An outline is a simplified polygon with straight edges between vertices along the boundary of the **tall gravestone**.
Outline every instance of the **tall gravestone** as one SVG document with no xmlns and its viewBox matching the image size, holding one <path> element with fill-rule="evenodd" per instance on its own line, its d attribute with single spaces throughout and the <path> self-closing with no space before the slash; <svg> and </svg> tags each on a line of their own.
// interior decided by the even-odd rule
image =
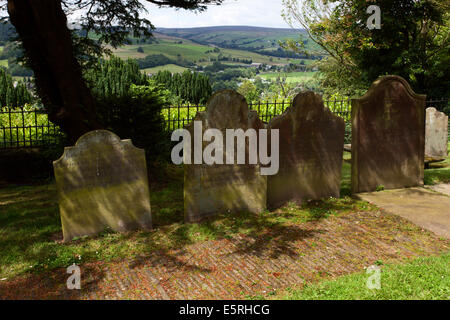
<svg viewBox="0 0 450 320">
<path fill-rule="evenodd" d="M 75 237 L 96 234 L 108 228 L 117 231 L 126 231 L 136 229 L 152 229 L 152 223 L 147 172 L 144 150 L 134 147 L 130 140 L 122 140 L 115 134 L 105 130 L 97 130 L 85 134 L 76 142 L 75 146 L 65 148 L 63 156 L 53 163 L 58 193 L 64 241 L 69 241 Z"/>
<path fill-rule="evenodd" d="M 196 222 L 208 217 L 223 213 L 244 212 L 242 211 L 258 213 L 266 209 L 266 198 L 267 178 L 260 174 L 260 165 L 245 164 L 236 164 L 237 146 L 236 140 L 234 146 L 235 164 L 226 164 L 225 156 L 228 151 L 224 142 L 223 154 L 224 158 L 223 164 L 194 164 L 194 121 L 200 121 L 202 125 L 202 135 L 208 129 L 219 129 L 225 140 L 226 134 L 226 129 L 241 129 L 245 131 L 250 128 L 257 130 L 265 127 L 263 123 L 259 118 L 256 111 L 250 111 L 244 97 L 234 91 L 226 90 L 214 94 L 208 102 L 206 111 L 197 113 L 195 119 L 187 128 L 191 135 L 191 154 L 192 164 L 184 164 L 184 205 L 186 222 Z M 246 139 L 245 148 L 246 160 L 249 152 L 248 140 Z M 209 143 L 203 141 L 202 152 Z"/>
<path fill-rule="evenodd" d="M 278 207 L 289 201 L 299 201 L 309 199 L 318 199 L 328 197 L 339 197 L 341 180 L 345 126 L 344 120 L 332 113 L 329 109 L 325 108 L 321 97 L 313 92 L 306 92 L 298 95 L 294 98 L 293 105 L 282 114 L 271 120 L 268 126 L 271 129 L 278 129 L 280 137 L 279 146 L 279 173 L 268 177 L 268 206 L 273 207 Z"/>
<path fill-rule="evenodd" d="M 424 168 L 425 113 L 425 95 L 419 95 L 414 93 L 406 80 L 397 76 L 384 76 L 375 81 L 365 95 L 361 98 L 352 100 L 352 193 L 374 191 L 379 187 L 390 189 L 409 187 L 423 184 Z"/>
<path fill-rule="evenodd" d="M 442 112 L 437 111 L 434 107 L 426 108 L 426 122 L 425 145 L 425 158 L 432 159 L 441 159 L 447 157 L 448 130 L 448 117 Z"/>
</svg>

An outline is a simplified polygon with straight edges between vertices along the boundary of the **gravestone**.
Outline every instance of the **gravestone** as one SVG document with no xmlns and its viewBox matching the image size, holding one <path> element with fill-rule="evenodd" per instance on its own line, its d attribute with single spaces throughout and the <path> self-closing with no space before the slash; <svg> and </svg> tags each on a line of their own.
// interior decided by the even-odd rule
<svg viewBox="0 0 450 320">
<path fill-rule="evenodd" d="M 344 119 L 333 114 L 329 109 L 325 108 L 321 97 L 313 92 L 307 92 L 296 95 L 292 107 L 288 108 L 283 114 L 272 119 L 267 126 L 271 129 L 278 129 L 280 137 L 279 146 L 279 156 L 280 166 L 278 174 L 268 177 L 268 206 L 273 207 L 278 207 L 290 201 L 300 202 L 307 199 L 319 199 L 329 197 L 339 197 L 341 180 L 345 126 Z"/>
<path fill-rule="evenodd" d="M 444 159 L 447 155 L 448 131 L 448 117 L 442 112 L 437 111 L 434 107 L 431 107 L 426 109 L 425 153 L 425 159 Z"/>
<path fill-rule="evenodd" d="M 108 228 L 119 232 L 137 229 L 151 229 L 152 225 L 148 181 L 144 150 L 134 147 L 130 140 L 122 140 L 115 134 L 105 130 L 97 130 L 84 134 L 73 147 L 66 147 L 61 158 L 53 163 L 58 193 L 64 241 L 69 241 L 75 237 L 98 234 Z"/>
<path fill-rule="evenodd" d="M 425 113 L 425 95 L 419 95 L 414 93 L 406 80 L 397 76 L 384 76 L 375 81 L 363 97 L 352 100 L 352 193 L 374 191 L 381 187 L 388 189 L 411 187 L 423 184 L 424 168 Z"/>
<path fill-rule="evenodd" d="M 225 156 L 228 151 L 224 141 L 223 154 L 223 164 L 194 164 L 194 121 L 200 121 L 202 125 L 202 135 L 208 129 L 214 128 L 220 130 L 225 140 L 226 134 L 226 129 L 253 129 L 257 130 L 264 128 L 263 122 L 259 119 L 256 111 L 250 111 L 244 97 L 236 92 L 227 90 L 214 94 L 209 101 L 205 112 L 198 112 L 194 120 L 186 129 L 191 133 L 191 154 L 192 164 L 184 164 L 184 206 L 186 222 L 197 222 L 203 219 L 219 214 L 242 212 L 258 213 L 266 209 L 266 198 L 267 178 L 260 174 L 260 165 L 245 164 L 236 164 L 237 145 L 236 140 L 234 151 L 235 159 L 234 164 L 226 164 Z M 249 150 L 248 139 L 246 139 L 245 150 L 247 160 Z M 210 143 L 203 141 L 202 151 Z"/>
</svg>

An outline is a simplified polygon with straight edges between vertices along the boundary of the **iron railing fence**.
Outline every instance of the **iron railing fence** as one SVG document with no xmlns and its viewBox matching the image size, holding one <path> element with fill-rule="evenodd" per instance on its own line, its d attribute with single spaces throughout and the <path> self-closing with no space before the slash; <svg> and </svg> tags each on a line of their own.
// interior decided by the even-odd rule
<svg viewBox="0 0 450 320">
<path fill-rule="evenodd" d="M 163 110 L 163 114 L 165 121 L 165 126 L 167 130 L 171 131 L 182 128 L 188 124 L 194 119 L 197 112 L 200 111 L 205 111 L 206 106 L 202 105 L 181 105 L 179 106 L 175 106 L 165 107 Z M 286 109 L 292 105 L 292 100 L 283 100 L 279 101 L 262 101 L 254 103 L 249 103 L 249 109 L 257 111 L 260 118 L 263 122 L 267 123 L 276 116 L 281 115 Z M 342 117 L 346 121 L 350 121 L 351 117 L 351 99 L 344 99 L 342 100 L 330 100 L 324 101 L 325 106 L 329 108 L 334 113 Z"/>
<path fill-rule="evenodd" d="M 182 128 L 193 120 L 197 112 L 206 110 L 206 106 L 201 105 L 181 105 L 179 106 L 171 106 L 163 109 L 163 113 L 165 121 L 165 128 L 171 131 Z M 262 101 L 254 103 L 249 103 L 249 109 L 257 111 L 259 116 L 262 121 L 267 123 L 274 117 L 282 114 L 286 109 L 292 105 L 292 100 L 284 100 L 280 101 Z M 335 114 L 343 118 L 347 122 L 351 122 L 351 98 L 336 100 L 325 100 L 323 104 Z M 448 116 L 450 113 L 450 104 L 448 99 L 428 99 L 426 103 L 426 107 L 434 107 L 439 111 L 446 113 Z"/>
<path fill-rule="evenodd" d="M 40 147 L 44 145 L 51 145 L 57 143 L 58 140 L 62 133 L 58 126 L 49 121 L 47 113 L 45 109 L 41 107 L 28 107 L 12 108 L 4 107 L 0 109 L 0 149 L 17 148 L 27 148 Z"/>
<path fill-rule="evenodd" d="M 30 148 L 56 144 L 62 133 L 59 127 L 50 122 L 44 108 L 27 106 L 22 108 L 0 108 L 0 149 L 19 148 Z M 170 131 L 184 127 L 193 120 L 197 112 L 206 110 L 206 106 L 202 105 L 181 105 L 179 106 L 172 106 L 163 108 L 162 113 L 165 123 L 165 128 Z M 261 120 L 267 123 L 276 116 L 281 115 L 286 109 L 292 105 L 292 100 L 283 100 L 281 101 L 262 101 L 255 103 L 249 103 L 249 109 L 257 111 Z M 332 112 L 341 117 L 348 123 L 351 121 L 351 99 L 344 99 L 340 100 L 328 100 L 324 101 L 325 106 L 329 108 Z M 450 105 L 448 99 L 434 99 L 427 99 L 426 107 L 434 107 L 440 111 L 450 114 Z"/>
</svg>

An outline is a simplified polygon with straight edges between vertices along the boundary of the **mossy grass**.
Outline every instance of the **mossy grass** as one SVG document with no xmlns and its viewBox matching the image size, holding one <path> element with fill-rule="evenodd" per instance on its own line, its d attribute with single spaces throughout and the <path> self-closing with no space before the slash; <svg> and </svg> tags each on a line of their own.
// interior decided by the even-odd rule
<svg viewBox="0 0 450 320">
<path fill-rule="evenodd" d="M 369 277 L 374 273 L 368 273 L 364 270 L 360 272 L 336 278 L 336 279 L 307 284 L 302 288 L 289 288 L 271 298 L 277 299 L 300 300 L 412 300 L 448 300 L 450 297 L 450 254 L 447 253 L 439 256 L 423 257 L 412 260 L 406 261 L 400 264 L 385 264 L 379 260 L 378 264 L 380 268 L 380 289 L 370 289 L 366 286 Z"/>
<path fill-rule="evenodd" d="M 147 255 L 156 250 L 168 251 L 201 241 L 229 238 L 237 234 L 257 236 L 269 230 L 281 230 L 295 224 L 318 220 L 355 211 L 363 211 L 376 209 L 366 203 L 346 196 L 340 199 L 331 198 L 319 201 L 309 201 L 302 204 L 290 203 L 276 210 L 262 212 L 258 214 L 245 213 L 233 214 L 223 213 L 212 219 L 196 224 L 184 224 L 183 199 L 182 168 L 166 165 L 163 169 L 167 178 L 163 181 L 151 184 L 151 201 L 154 229 L 150 232 L 138 231 L 126 233 L 116 233 L 108 230 L 94 237 L 82 237 L 65 244 L 61 242 L 62 238 L 61 224 L 55 184 L 51 182 L 42 185 L 10 186 L 0 189 L 0 278 L 9 278 L 28 272 L 40 272 L 87 261 L 111 261 L 116 259 L 131 258 L 141 255 Z"/>
</svg>

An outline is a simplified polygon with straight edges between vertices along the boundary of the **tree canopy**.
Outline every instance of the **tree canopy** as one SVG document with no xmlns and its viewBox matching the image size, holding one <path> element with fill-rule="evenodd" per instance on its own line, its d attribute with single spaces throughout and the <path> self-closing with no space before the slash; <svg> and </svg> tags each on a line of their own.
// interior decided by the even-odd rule
<svg viewBox="0 0 450 320">
<path fill-rule="evenodd" d="M 23 47 L 24 62 L 34 73 L 37 92 L 48 111 L 50 120 L 61 127 L 72 143 L 85 132 L 103 127 L 95 115 L 95 101 L 82 75 L 82 67 L 108 52 L 107 45 L 115 47 L 127 42 L 129 34 L 138 37 L 150 37 L 153 27 L 150 21 L 141 16 L 146 10 L 144 5 L 146 2 L 155 4 L 160 7 L 172 7 L 190 10 L 203 11 L 211 4 L 221 4 L 223 0 L 111 0 L 107 1 L 97 0 L 48 0 L 44 1 L 22 0 L 8 0 L 2 2 L 2 7 L 7 9 L 9 19 L 16 29 L 18 38 Z M 76 24 L 69 30 L 68 17 L 77 17 Z"/>
<path fill-rule="evenodd" d="M 321 67 L 325 76 L 322 80 L 324 86 L 335 85 L 339 87 L 339 82 L 343 81 L 345 87 L 349 87 L 353 83 L 355 89 L 366 87 L 379 76 L 387 74 L 397 74 L 408 80 L 416 91 L 431 96 L 448 96 L 450 84 L 449 75 L 446 71 L 450 62 L 450 3 L 445 0 L 386 0 L 382 1 L 348 0 L 339 1 L 335 0 L 324 1 L 320 0 L 283 0 L 285 20 L 293 26 L 299 26 L 307 30 L 308 36 L 329 54 L 328 62 Z M 371 14 L 367 12 L 368 5 L 379 5 L 381 12 L 381 28 L 370 30 L 367 26 L 367 20 Z M 303 52 L 302 41 L 288 43 L 289 48 Z"/>
</svg>

